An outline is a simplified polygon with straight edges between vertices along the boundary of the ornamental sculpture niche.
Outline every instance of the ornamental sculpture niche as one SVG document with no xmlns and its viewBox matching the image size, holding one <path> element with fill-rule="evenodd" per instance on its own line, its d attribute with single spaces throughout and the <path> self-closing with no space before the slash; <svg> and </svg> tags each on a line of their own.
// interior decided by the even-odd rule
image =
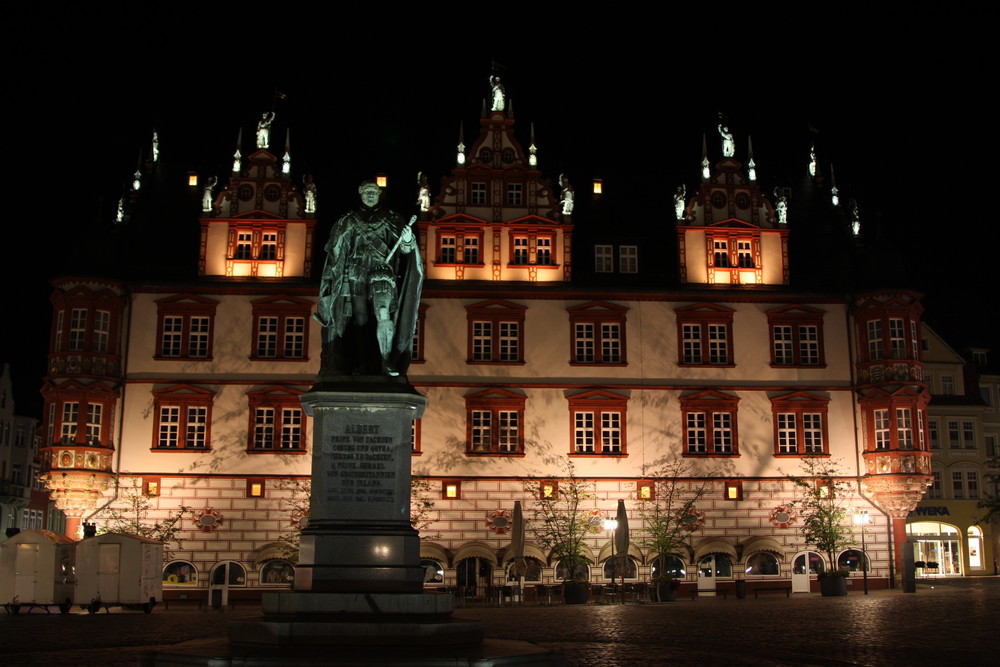
<svg viewBox="0 0 1000 667">
<path fill-rule="evenodd" d="M 487 515 L 486 522 L 488 528 L 496 534 L 504 534 L 510 531 L 512 521 L 510 511 L 506 510 L 497 510 L 492 513 Z"/>
</svg>

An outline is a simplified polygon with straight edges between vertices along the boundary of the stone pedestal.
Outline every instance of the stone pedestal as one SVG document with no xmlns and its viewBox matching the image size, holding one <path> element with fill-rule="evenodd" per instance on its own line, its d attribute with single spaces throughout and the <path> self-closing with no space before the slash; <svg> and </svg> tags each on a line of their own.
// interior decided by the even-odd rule
<svg viewBox="0 0 1000 667">
<path fill-rule="evenodd" d="M 453 599 L 448 595 L 423 593 L 423 570 L 419 565 L 419 536 L 410 523 L 412 423 L 422 415 L 427 400 L 414 391 L 380 391 L 370 388 L 363 391 L 313 391 L 300 397 L 305 410 L 314 419 L 310 516 L 307 527 L 302 532 L 294 592 L 266 593 L 262 600 L 263 620 L 232 623 L 229 640 L 236 646 L 280 647 L 285 646 L 422 646 L 473 645 L 483 641 L 480 623 L 452 621 Z"/>
</svg>

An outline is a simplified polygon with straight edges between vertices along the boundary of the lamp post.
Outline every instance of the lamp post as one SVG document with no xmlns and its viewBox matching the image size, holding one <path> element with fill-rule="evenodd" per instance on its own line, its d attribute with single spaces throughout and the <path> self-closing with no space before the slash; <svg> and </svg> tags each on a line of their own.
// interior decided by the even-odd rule
<svg viewBox="0 0 1000 667">
<path fill-rule="evenodd" d="M 618 521 L 614 519 L 605 519 L 603 523 L 604 528 L 611 533 L 611 539 L 612 553 L 611 558 L 615 568 L 619 566 L 615 558 L 615 532 L 618 527 Z M 613 568 L 611 581 L 612 583 L 612 600 L 614 600 L 614 589 L 615 571 Z"/>
<path fill-rule="evenodd" d="M 868 595 L 869 591 L 868 584 L 868 569 L 869 565 L 866 548 L 865 525 L 869 523 L 870 519 L 869 513 L 867 509 L 857 508 L 853 514 L 854 524 L 860 526 L 861 530 L 862 544 L 862 561 L 864 594 Z"/>
</svg>

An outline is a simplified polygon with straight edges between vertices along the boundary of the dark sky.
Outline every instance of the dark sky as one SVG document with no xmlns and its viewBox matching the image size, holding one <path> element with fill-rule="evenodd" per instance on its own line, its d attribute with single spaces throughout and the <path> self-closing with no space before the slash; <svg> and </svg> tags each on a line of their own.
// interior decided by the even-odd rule
<svg viewBox="0 0 1000 667">
<path fill-rule="evenodd" d="M 226 176 L 239 128 L 249 141 L 256 118 L 272 105 L 275 88 L 288 96 L 277 104 L 276 135 L 291 127 L 294 171 L 315 173 L 322 215 L 353 207 L 357 183 L 377 171 L 390 173 L 390 196 L 400 209 L 412 203 L 416 170 L 428 171 L 433 188 L 452 164 L 461 121 L 467 146 L 474 140 L 493 58 L 497 61 L 517 119 L 518 136 L 527 144 L 529 123 L 534 121 L 542 171 L 553 180 L 565 170 L 579 190 L 597 176 L 630 212 L 629 226 L 662 222 L 677 183 L 696 188 L 703 133 L 708 132 L 710 156 L 718 157 L 717 118 L 724 112 L 737 138 L 737 159 L 744 159 L 749 133 L 764 187 L 791 183 L 805 167 L 807 144 L 815 135 L 821 163 L 834 165 L 838 184 L 859 196 L 866 232 L 893 241 L 908 268 L 905 283 L 926 294 L 927 319 L 958 347 L 981 340 L 1000 352 L 1000 336 L 984 327 L 985 315 L 998 305 L 992 265 L 1000 235 L 995 230 L 993 173 L 982 170 L 991 146 L 986 129 L 993 121 L 983 98 L 995 85 L 969 83 L 984 64 L 968 34 L 956 48 L 931 39 L 937 18 L 911 15 L 904 21 L 842 23 L 784 15 L 785 26 L 802 21 L 795 34 L 765 16 L 752 26 L 726 16 L 720 26 L 672 15 L 670 25 L 621 29 L 588 27 L 565 39 L 566 23 L 539 24 L 536 28 L 473 34 L 426 22 L 427 29 L 398 40 L 383 28 L 346 24 L 325 32 L 312 25 L 282 36 L 278 19 L 264 34 L 202 15 L 168 23 L 150 13 L 103 16 L 105 27 L 81 34 L 67 15 L 51 30 L 29 29 L 13 49 L 32 66 L 11 72 L 8 126 L 14 149 L 6 163 L 20 175 L 7 189 L 27 194 L 9 213 L 8 227 L 24 224 L 5 270 L 7 317 L 0 357 L 14 364 L 19 413 L 36 409 L 48 335 L 47 282 L 80 256 L 80 236 L 99 239 L 110 224 L 114 204 L 156 125 L 165 165 Z M 372 31 L 363 48 L 344 44 L 362 29 Z M 170 259 L 150 256 L 151 266 Z"/>
</svg>

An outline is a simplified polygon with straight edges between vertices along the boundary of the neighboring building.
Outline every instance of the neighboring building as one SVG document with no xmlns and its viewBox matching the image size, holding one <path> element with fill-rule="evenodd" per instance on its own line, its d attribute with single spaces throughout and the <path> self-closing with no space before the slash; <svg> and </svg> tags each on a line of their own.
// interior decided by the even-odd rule
<svg viewBox="0 0 1000 667">
<path fill-rule="evenodd" d="M 782 581 L 809 591 L 817 568 L 861 566 L 861 537 L 832 564 L 803 545 L 794 511 L 795 486 L 787 479 L 808 458 L 837 461 L 853 491 L 847 506 L 870 513 L 866 537 L 872 586 L 885 586 L 899 564 L 906 519 L 931 477 L 918 295 L 899 289 L 857 292 L 796 289 L 795 225 L 831 225 L 846 248 L 851 231 L 819 178 L 803 177 L 809 196 L 785 218 L 745 166 L 730 156 L 690 177 L 700 185 L 676 212 L 668 192 L 650 224 L 677 256 L 652 251 L 635 229 L 616 237 L 609 220 L 588 244 L 577 239 L 567 185 L 543 177 L 534 140 L 526 152 L 515 136 L 512 115 L 484 111 L 480 132 L 467 153 L 461 144 L 455 167 L 417 228 L 426 279 L 409 380 L 430 402 L 413 435 L 413 471 L 431 484 L 434 504 L 421 548 L 430 584 L 480 585 L 504 579 L 510 514 L 517 499 L 529 504 L 569 459 L 598 492 L 588 506 L 596 520 L 613 515 L 618 499 L 627 500 L 635 533 L 627 579 L 648 580 L 652 567 L 683 570 L 690 586 L 715 587 L 743 577 L 752 582 Z M 308 478 L 312 427 L 299 402 L 319 368 L 320 328 L 313 321 L 322 239 L 314 239 L 315 213 L 276 154 L 262 146 L 246 159 L 202 214 L 198 277 L 166 282 L 65 278 L 54 281 L 52 346 L 45 395 L 45 480 L 75 528 L 111 497 L 138 487 L 154 506 L 148 518 L 161 519 L 188 507 L 164 582 L 179 587 L 231 588 L 285 585 L 290 571 L 280 541 L 301 517 L 302 482 Z M 690 461 L 697 473 L 686 485 L 709 484 L 692 522 L 690 548 L 659 565 L 641 545 L 635 501 L 650 490 L 649 467 L 666 457 Z M 529 534 L 529 581 L 551 581 L 562 573 Z M 588 540 L 594 581 L 604 581 L 611 542 L 601 529 Z M 676 261 L 673 280 L 650 280 Z M 341 212 L 357 204 L 347 200 L 321 210 Z"/>
<path fill-rule="evenodd" d="M 927 385 L 933 396 L 929 407 L 929 436 L 933 454 L 933 482 L 924 498 L 910 514 L 907 531 L 916 544 L 914 560 L 925 565 L 917 569 L 918 576 L 946 576 L 995 574 L 995 561 L 1000 555 L 997 550 L 997 525 L 979 521 L 986 512 L 977 505 L 997 491 L 989 486 L 990 467 L 986 463 L 997 455 L 996 445 L 1000 427 L 995 400 L 998 377 L 978 374 L 977 366 L 987 367 L 985 358 L 969 363 L 928 326 L 923 326 L 924 355 L 927 371 Z"/>
<path fill-rule="evenodd" d="M 12 392 L 10 366 L 4 363 L 0 380 L 0 540 L 17 530 L 35 528 L 62 531 L 65 527 L 63 514 L 56 509 L 47 494 L 36 480 L 41 463 L 38 457 L 38 419 L 16 415 Z"/>
</svg>

